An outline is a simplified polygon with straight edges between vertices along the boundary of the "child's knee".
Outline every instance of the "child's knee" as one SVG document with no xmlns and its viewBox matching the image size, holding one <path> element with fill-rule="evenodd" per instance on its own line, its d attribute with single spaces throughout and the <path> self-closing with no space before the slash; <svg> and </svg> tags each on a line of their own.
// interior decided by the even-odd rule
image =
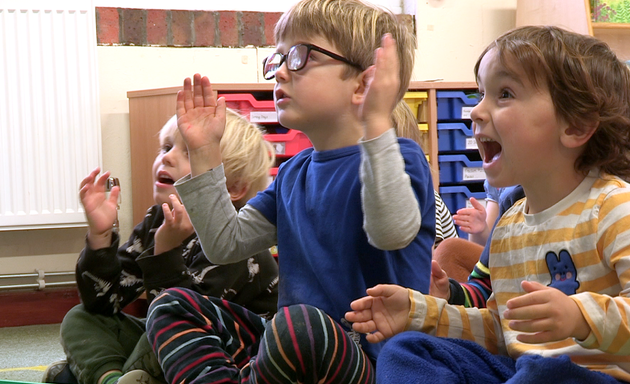
<svg viewBox="0 0 630 384">
<path fill-rule="evenodd" d="M 95 315 L 87 310 L 83 304 L 78 304 L 69 310 L 65 315 L 62 321 L 60 329 L 62 339 L 66 334 L 71 333 L 79 328 L 81 329 L 85 328 L 84 324 L 94 323 L 95 319 Z"/>
<path fill-rule="evenodd" d="M 332 321 L 326 313 L 319 309 L 309 305 L 301 304 L 282 308 L 277 313 L 272 321 L 272 327 L 274 332 L 280 340 L 288 340 L 295 341 L 297 346 L 301 348 L 310 347 L 311 343 L 315 342 L 315 338 L 322 332 L 331 327 Z"/>
</svg>

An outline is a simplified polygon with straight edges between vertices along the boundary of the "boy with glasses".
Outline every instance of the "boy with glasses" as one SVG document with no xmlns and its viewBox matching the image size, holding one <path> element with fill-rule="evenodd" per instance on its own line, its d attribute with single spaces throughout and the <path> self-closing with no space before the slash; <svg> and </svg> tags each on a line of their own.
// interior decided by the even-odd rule
<svg viewBox="0 0 630 384">
<path fill-rule="evenodd" d="M 371 345 L 342 321 L 351 301 L 362 295 L 375 281 L 410 285 L 425 293 L 429 289 L 431 252 L 435 236 L 435 202 L 429 167 L 420 147 L 410 139 L 396 138 L 391 119 L 392 110 L 406 92 L 413 66 L 414 38 L 393 14 L 357 0 L 303 0 L 286 12 L 276 26 L 276 52 L 265 60 L 265 78 L 276 78 L 274 98 L 280 124 L 304 132 L 314 145 L 283 164 L 274 183 L 237 212 L 227 206 L 228 193 L 218 182 L 223 179 L 220 154 L 215 150 L 221 139 L 225 101 L 214 99 L 209 80 L 198 75 L 184 81 L 184 89 L 178 96 L 178 125 L 187 143 L 191 162 L 191 175 L 176 184 L 206 253 L 226 256 L 212 260 L 221 264 L 239 260 L 256 251 L 278 244 L 280 276 L 278 315 L 268 322 L 240 307 L 181 289 L 169 290 L 155 300 L 150 308 L 148 334 L 169 382 L 303 382 L 374 383 L 373 364 L 382 345 Z"/>
</svg>

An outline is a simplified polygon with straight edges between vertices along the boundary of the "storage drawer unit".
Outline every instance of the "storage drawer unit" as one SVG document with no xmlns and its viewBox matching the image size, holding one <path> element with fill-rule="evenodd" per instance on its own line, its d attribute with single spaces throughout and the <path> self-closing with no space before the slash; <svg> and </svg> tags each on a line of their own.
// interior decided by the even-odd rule
<svg viewBox="0 0 630 384">
<path fill-rule="evenodd" d="M 462 91 L 437 91 L 437 117 L 438 121 L 445 120 L 455 120 L 470 119 L 470 114 L 473 108 L 478 104 L 479 98 L 478 93 L 469 93 Z"/>
<path fill-rule="evenodd" d="M 304 149 L 312 147 L 312 144 L 305 134 L 296 130 L 287 130 L 286 133 L 272 133 L 264 135 L 265 140 L 271 143 L 275 150 L 277 157 L 292 157 Z"/>
<path fill-rule="evenodd" d="M 457 184 L 469 182 L 483 182 L 485 179 L 485 173 L 483 169 L 481 160 L 475 160 L 464 154 L 456 154 L 452 155 L 439 155 L 438 158 L 440 169 L 440 182 L 442 185 L 447 184 Z"/>
<path fill-rule="evenodd" d="M 225 98 L 227 107 L 228 107 L 237 111 L 251 122 L 259 124 L 277 124 L 278 122 L 275 106 L 273 100 L 256 100 L 252 94 L 246 93 L 231 94 L 219 94 L 219 96 Z"/>
<path fill-rule="evenodd" d="M 464 122 L 456 122 L 452 123 L 437 123 L 438 135 L 438 151 L 441 153 L 449 152 L 476 151 L 478 150 L 477 143 L 473 136 L 473 131 L 470 127 L 470 125 Z"/>
</svg>

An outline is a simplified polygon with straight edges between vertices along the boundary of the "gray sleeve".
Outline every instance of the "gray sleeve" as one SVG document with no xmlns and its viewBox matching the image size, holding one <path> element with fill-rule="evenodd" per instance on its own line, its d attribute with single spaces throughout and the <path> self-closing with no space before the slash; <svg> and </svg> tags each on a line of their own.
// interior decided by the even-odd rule
<svg viewBox="0 0 630 384">
<path fill-rule="evenodd" d="M 390 129 L 379 137 L 368 141 L 360 141 L 361 149 L 361 156 L 360 177 L 362 184 L 361 194 L 364 217 L 363 227 L 367 235 L 369 243 L 377 248 L 385 250 L 393 250 L 403 248 L 410 244 L 419 231 L 421 223 L 421 215 L 418 203 L 411 185 L 410 177 L 405 171 L 405 165 L 394 129 Z"/>
<path fill-rule="evenodd" d="M 200 240 L 202 248 L 206 256 L 214 264 L 227 264 L 240 261 L 263 251 L 276 244 L 277 238 L 277 228 L 271 223 L 257 210 L 250 205 L 246 205 L 237 212 L 232 203 L 226 187 L 223 165 L 191 179 L 190 174 L 174 183 L 178 193 L 187 211 L 191 221 Z"/>
</svg>

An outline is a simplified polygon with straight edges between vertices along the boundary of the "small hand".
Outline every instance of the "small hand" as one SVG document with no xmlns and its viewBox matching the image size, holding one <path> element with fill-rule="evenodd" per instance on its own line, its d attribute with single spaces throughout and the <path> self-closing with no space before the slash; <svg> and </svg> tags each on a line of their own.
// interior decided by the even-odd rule
<svg viewBox="0 0 630 384">
<path fill-rule="evenodd" d="M 120 187 L 116 186 L 112 188 L 108 198 L 106 191 L 106 182 L 110 175 L 110 171 L 103 173 L 97 180 L 97 177 L 100 172 L 100 168 L 96 168 L 87 176 L 81 181 L 79 194 L 85 213 L 89 228 L 88 231 L 88 243 L 92 249 L 98 249 L 108 247 L 111 242 L 111 232 L 117 216 L 118 198 L 120 191 Z"/>
<path fill-rule="evenodd" d="M 155 245 L 154 254 L 159 254 L 175 248 L 181 245 L 184 240 L 194 233 L 194 229 L 189 218 L 188 214 L 176 195 L 172 194 L 169 196 L 173 209 L 171 210 L 168 204 L 164 203 L 162 207 L 164 214 L 164 222 L 158 229 L 155 235 Z"/>
<path fill-rule="evenodd" d="M 355 300 L 350 305 L 353 311 L 347 312 L 345 316 L 346 320 L 353 322 L 353 329 L 358 332 L 362 333 L 366 333 L 366 340 L 372 343 L 377 343 L 404 331 L 409 316 L 410 304 L 408 289 L 395 285 L 378 285 L 367 290 L 368 296 Z"/>
<path fill-rule="evenodd" d="M 226 105 L 224 97 L 217 100 L 212 88 L 209 79 L 198 74 L 194 74 L 194 85 L 189 77 L 185 79 L 183 90 L 178 92 L 176 107 L 178 119 L 178 127 L 187 146 L 191 163 L 191 172 L 194 176 L 217 166 L 221 163 L 220 141 L 224 133 L 226 118 Z"/>
<path fill-rule="evenodd" d="M 375 55 L 375 63 L 364 72 L 366 85 L 362 104 L 359 109 L 359 119 L 365 124 L 365 139 L 371 139 L 379 136 L 392 127 L 391 116 L 396 104 L 400 85 L 399 64 L 396 42 L 390 34 L 387 34 L 382 37 L 381 47 L 376 50 Z"/>
<path fill-rule="evenodd" d="M 536 282 L 524 281 L 520 284 L 527 294 L 508 300 L 506 310 L 503 314 L 504 318 L 510 320 L 509 327 L 516 331 L 526 332 L 517 336 L 518 340 L 525 343 L 540 343 L 558 341 L 573 337 L 579 340 L 587 339 L 590 329 L 576 302 L 564 293 L 554 288 L 546 286 Z"/>
<path fill-rule="evenodd" d="M 460 227 L 464 231 L 471 234 L 476 234 L 484 232 L 487 228 L 486 217 L 486 208 L 473 197 L 469 198 L 473 208 L 465 208 L 459 209 L 453 217 L 454 223 Z"/>
<path fill-rule="evenodd" d="M 436 260 L 432 260 L 431 271 L 431 278 L 429 294 L 432 296 L 440 298 L 447 300 L 450 298 L 450 287 L 449 278 L 446 272 L 441 268 L 439 264 Z"/>
</svg>

